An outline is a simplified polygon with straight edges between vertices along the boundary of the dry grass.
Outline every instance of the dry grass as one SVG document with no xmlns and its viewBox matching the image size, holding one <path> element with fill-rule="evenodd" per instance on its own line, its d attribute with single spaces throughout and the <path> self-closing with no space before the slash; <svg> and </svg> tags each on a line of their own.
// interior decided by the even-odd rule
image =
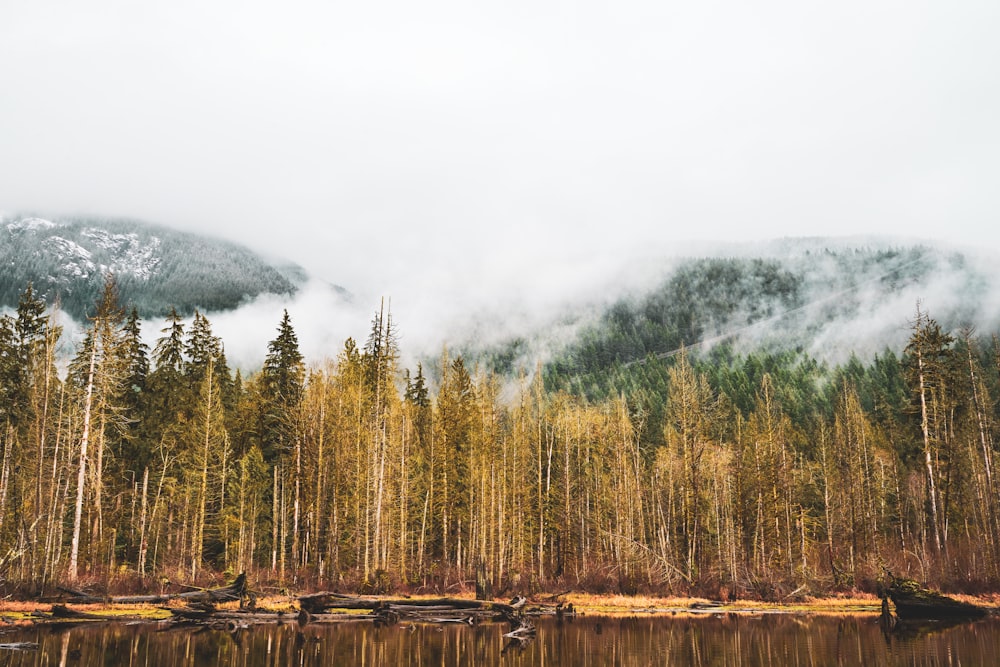
<svg viewBox="0 0 1000 667">
<path fill-rule="evenodd" d="M 870 614 L 879 612 L 880 600 L 874 596 L 862 594 L 849 597 L 818 598 L 786 603 L 776 603 L 746 600 L 741 600 L 724 603 L 714 602 L 704 598 L 691 598 L 640 596 L 604 596 L 572 593 L 561 597 L 562 601 L 573 604 L 580 613 L 600 615 L 672 614 L 699 615 L 707 613 L 805 613 L 828 614 Z"/>
<path fill-rule="evenodd" d="M 831 615 L 868 615 L 879 612 L 881 602 L 876 596 L 862 593 L 818 598 L 786 603 L 777 603 L 746 600 L 718 603 L 704 598 L 608 595 L 599 595 L 583 593 L 569 593 L 558 596 L 558 602 L 574 605 L 578 613 L 599 616 L 630 616 L 643 615 L 702 616 L 706 613 L 719 614 L 735 613 L 745 614 L 796 613 Z M 170 617 L 168 606 L 184 606 L 181 600 L 169 605 L 105 605 L 101 604 L 71 605 L 75 610 L 154 621 Z M 0 617 L 15 622 L 27 622 L 35 611 L 49 612 L 52 605 L 34 602 L 1 600 L 0 605 Z M 290 595 L 261 596 L 257 600 L 257 609 L 273 611 L 298 612 L 297 597 Z M 1000 609 L 1000 593 L 984 596 L 953 595 L 955 599 Z M 553 598 L 542 595 L 531 601 L 555 605 Z M 235 609 L 240 605 L 237 601 L 218 605 L 223 609 Z M 412 595 L 409 599 L 436 599 L 439 595 Z M 472 599 L 470 592 L 450 597 Z"/>
<path fill-rule="evenodd" d="M 169 611 L 152 605 L 116 605 L 94 604 L 74 604 L 70 607 L 76 611 L 98 614 L 105 616 L 113 616 L 131 620 L 139 619 L 153 621 L 167 619 L 170 615 Z M 31 621 L 35 612 L 50 612 L 53 604 L 28 601 L 5 601 L 0 601 L 0 618 L 13 623 L 22 623 Z"/>
</svg>

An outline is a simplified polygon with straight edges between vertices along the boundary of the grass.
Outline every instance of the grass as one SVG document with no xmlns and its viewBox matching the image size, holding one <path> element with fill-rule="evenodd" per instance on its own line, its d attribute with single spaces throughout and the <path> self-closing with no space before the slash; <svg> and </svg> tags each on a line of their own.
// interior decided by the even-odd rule
<svg viewBox="0 0 1000 667">
<path fill-rule="evenodd" d="M 598 595 L 583 593 L 567 593 L 558 596 L 556 601 L 572 605 L 579 614 L 598 616 L 632 616 L 667 615 L 702 616 L 706 614 L 756 614 L 789 613 L 829 615 L 867 615 L 879 613 L 881 602 L 876 596 L 862 593 L 851 595 L 807 599 L 788 603 L 780 603 L 743 600 L 720 603 L 703 598 L 607 595 Z M 158 621 L 171 617 L 167 605 L 135 605 L 73 604 L 71 608 L 81 611 L 136 620 Z M 29 622 L 36 611 L 47 612 L 51 610 L 51 604 L 23 601 L 1 600 L 0 605 L 0 618 L 16 623 Z M 258 597 L 257 608 L 262 611 L 297 612 L 298 608 L 295 597 L 287 595 Z M 1000 608 L 1000 595 L 978 597 L 955 594 L 954 599 Z M 530 603 L 557 604 L 551 597 L 542 596 Z M 239 603 L 235 601 L 219 605 L 219 609 L 236 609 Z M 437 595 L 413 595 L 409 599 L 435 599 Z M 470 592 L 451 597 L 472 599 Z M 352 610 L 358 613 L 367 613 L 362 610 Z"/>
<path fill-rule="evenodd" d="M 76 611 L 97 614 L 104 616 L 120 617 L 129 620 L 138 620 L 159 621 L 170 617 L 169 611 L 152 605 L 72 604 L 71 608 Z M 53 604 L 28 601 L 5 601 L 0 601 L 0 619 L 17 624 L 33 621 L 35 612 L 50 612 Z"/>
<path fill-rule="evenodd" d="M 815 598 L 786 603 L 779 603 L 744 600 L 721 603 L 702 598 L 692 598 L 637 596 L 606 596 L 572 593 L 561 597 L 562 601 L 573 604 L 579 612 L 598 615 L 675 614 L 682 613 L 696 615 L 707 613 L 804 613 L 827 614 L 862 614 L 878 613 L 881 601 L 875 596 L 862 594 L 848 597 Z"/>
</svg>

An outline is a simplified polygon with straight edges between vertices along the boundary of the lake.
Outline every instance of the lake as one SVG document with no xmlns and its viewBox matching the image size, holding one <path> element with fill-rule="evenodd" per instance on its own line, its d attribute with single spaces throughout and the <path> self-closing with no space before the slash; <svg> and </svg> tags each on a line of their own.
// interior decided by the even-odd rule
<svg viewBox="0 0 1000 667">
<path fill-rule="evenodd" d="M 729 615 L 714 617 L 639 617 L 619 618 L 584 616 L 565 620 L 539 619 L 537 637 L 523 648 L 502 637 L 509 627 L 499 622 L 474 626 L 400 623 L 389 627 L 375 627 L 368 623 L 315 624 L 300 628 L 294 624 L 256 626 L 232 632 L 157 624 L 106 624 L 59 627 L 41 626 L 0 629 L 0 643 L 37 642 L 37 650 L 23 651 L 0 650 L 0 665 L 89 667 L 98 665 L 175 666 L 226 665 L 236 667 L 347 665 L 369 666 L 409 665 L 434 667 L 501 664 L 534 666 L 673 665 L 988 665 L 1000 661 L 1000 618 L 990 618 L 976 623 L 884 636 L 874 615 L 846 617 L 795 614 Z"/>
</svg>

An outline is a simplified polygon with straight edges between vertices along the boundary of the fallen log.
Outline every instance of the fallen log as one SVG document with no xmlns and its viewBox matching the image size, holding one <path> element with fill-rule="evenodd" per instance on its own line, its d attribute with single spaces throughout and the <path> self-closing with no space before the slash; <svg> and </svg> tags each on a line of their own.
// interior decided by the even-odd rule
<svg viewBox="0 0 1000 667">
<path fill-rule="evenodd" d="M 892 600 L 897 618 L 904 621 L 913 620 L 970 620 L 982 618 L 992 612 L 989 608 L 974 604 L 960 601 L 922 587 L 915 581 L 890 575 L 889 585 L 886 587 L 884 595 Z"/>
<path fill-rule="evenodd" d="M 54 604 L 51 608 L 51 618 L 78 620 L 108 620 L 107 616 L 71 609 L 64 605 L 60 604 Z"/>
<path fill-rule="evenodd" d="M 297 623 L 302 626 L 312 623 L 330 623 L 368 621 L 376 620 L 378 616 L 374 614 L 346 613 L 327 613 L 313 614 L 300 610 L 230 609 L 217 609 L 206 606 L 165 607 L 170 612 L 173 622 L 206 625 L 225 625 L 237 627 L 260 624 Z"/>
<path fill-rule="evenodd" d="M 354 609 L 370 611 L 375 623 L 379 625 L 393 625 L 404 619 L 432 623 L 459 623 L 472 625 L 481 620 L 504 620 L 510 623 L 513 630 L 533 627 L 525 618 L 525 599 L 516 597 L 511 604 L 454 598 L 435 598 L 429 599 L 360 597 L 328 592 L 324 592 L 298 597 L 300 607 L 310 620 L 319 620 L 320 616 L 334 609 L 343 610 Z"/>
<path fill-rule="evenodd" d="M 89 593 L 60 586 L 59 590 L 72 596 L 73 602 L 87 604 L 163 604 L 173 600 L 181 600 L 191 602 L 220 602 L 240 600 L 249 593 L 247 586 L 245 574 L 241 573 L 230 585 L 216 588 L 192 590 L 180 593 L 172 593 L 145 595 L 117 596 L 97 596 Z"/>
<path fill-rule="evenodd" d="M 426 599 L 362 597 L 326 592 L 298 597 L 298 601 L 301 608 L 312 614 L 321 613 L 330 609 L 360 609 L 367 610 L 390 609 L 404 615 L 425 613 L 458 612 L 489 614 L 499 612 L 511 606 L 502 603 L 452 598 L 440 598 Z"/>
</svg>

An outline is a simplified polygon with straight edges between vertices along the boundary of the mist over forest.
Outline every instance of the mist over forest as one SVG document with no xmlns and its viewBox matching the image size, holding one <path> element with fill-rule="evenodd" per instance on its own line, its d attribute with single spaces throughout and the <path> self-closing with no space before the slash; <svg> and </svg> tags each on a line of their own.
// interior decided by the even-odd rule
<svg viewBox="0 0 1000 667">
<path fill-rule="evenodd" d="M 873 590 L 882 568 L 960 591 L 1000 588 L 1000 483 L 994 478 L 1000 422 L 1000 285 L 991 259 L 948 248 L 877 241 L 787 240 L 668 258 L 557 307 L 525 298 L 516 310 L 464 309 L 435 333 L 411 339 L 390 298 L 369 304 L 322 281 L 280 270 L 241 247 L 185 240 L 184 267 L 160 276 L 170 235 L 130 228 L 21 219 L 5 222 L 5 280 L 29 277 L 18 289 L 4 282 L 8 310 L 0 319 L 0 416 L 3 423 L 0 502 L 0 575 L 8 585 L 45 588 L 67 579 L 210 581 L 224 572 L 248 572 L 258 580 L 316 589 L 345 584 L 366 590 L 447 588 L 483 575 L 495 592 L 560 589 L 780 598 L 794 591 Z M 222 300 L 163 307 L 188 289 L 179 276 L 210 276 L 226 257 L 221 277 L 237 287 Z M 98 293 L 75 324 L 55 304 L 89 286 L 99 276 Z M 56 274 L 37 273 L 55 256 Z M 156 301 L 141 292 L 143 283 L 156 287 Z"/>
<path fill-rule="evenodd" d="M 1000 3 L 808 3 L 328 3 L 49 3 L 0 2 L 0 111 L 0 471 L 0 595 L 44 596 L 60 587 L 150 591 L 164 581 L 205 588 L 242 572 L 259 589 L 453 594 L 487 587 L 495 596 L 571 590 L 777 600 L 875 590 L 884 571 L 950 591 L 1000 593 L 1000 256 L 1000 76 Z"/>
</svg>

